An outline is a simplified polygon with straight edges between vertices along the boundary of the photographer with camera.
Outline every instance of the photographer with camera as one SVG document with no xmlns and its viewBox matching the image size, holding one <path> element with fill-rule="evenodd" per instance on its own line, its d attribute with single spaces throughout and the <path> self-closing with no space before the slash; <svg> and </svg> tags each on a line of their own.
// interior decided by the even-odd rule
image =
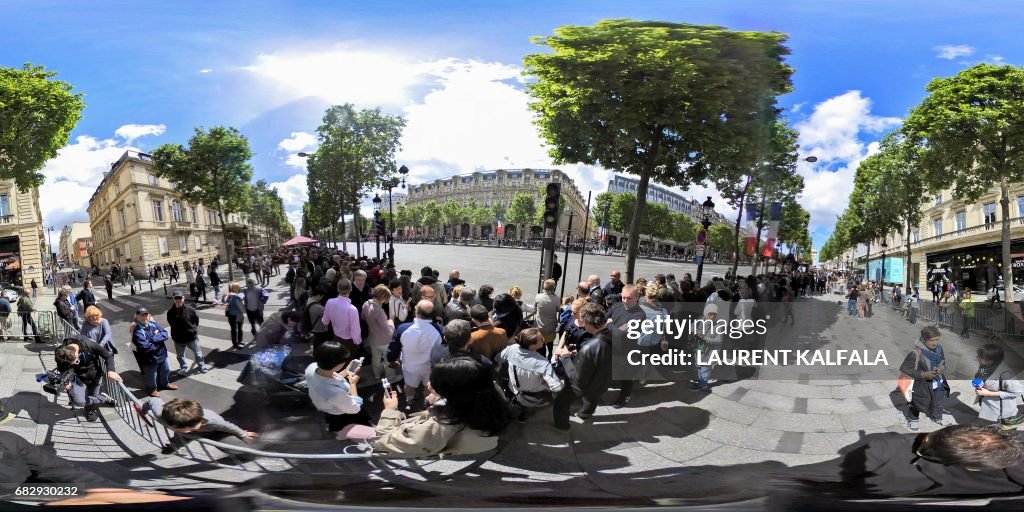
<svg viewBox="0 0 1024 512">
<path fill-rule="evenodd" d="M 84 407 L 87 421 L 93 422 L 98 419 L 97 406 L 112 404 L 112 399 L 100 392 L 104 375 L 100 360 L 102 358 L 108 370 L 106 376 L 112 380 L 121 381 L 121 377 L 116 373 L 114 353 L 104 346 L 89 339 L 80 338 L 65 340 L 65 344 L 55 350 L 56 369 L 63 374 L 70 372 L 70 379 L 64 386 L 64 391 L 67 391 L 72 404 L 77 407 Z"/>
</svg>

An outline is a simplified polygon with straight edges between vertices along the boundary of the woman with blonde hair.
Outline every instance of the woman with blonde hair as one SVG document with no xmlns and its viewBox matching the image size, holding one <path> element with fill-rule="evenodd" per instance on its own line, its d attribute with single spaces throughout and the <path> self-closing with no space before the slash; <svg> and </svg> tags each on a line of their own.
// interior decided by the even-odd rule
<svg viewBox="0 0 1024 512">
<path fill-rule="evenodd" d="M 525 304 L 522 300 L 523 293 L 521 289 L 518 285 L 514 285 L 509 289 L 509 294 L 518 304 L 522 310 L 524 314 L 530 314 L 534 313 L 535 309 L 534 305 Z"/>
<path fill-rule="evenodd" d="M 108 350 L 115 355 L 119 352 L 112 340 L 112 332 L 108 320 L 104 319 L 102 312 L 97 306 L 91 305 L 86 308 L 84 315 L 85 320 L 80 331 L 81 336 L 92 341 Z M 121 381 L 120 375 L 113 371 L 108 371 L 106 376 L 110 379 L 116 381 Z"/>
</svg>

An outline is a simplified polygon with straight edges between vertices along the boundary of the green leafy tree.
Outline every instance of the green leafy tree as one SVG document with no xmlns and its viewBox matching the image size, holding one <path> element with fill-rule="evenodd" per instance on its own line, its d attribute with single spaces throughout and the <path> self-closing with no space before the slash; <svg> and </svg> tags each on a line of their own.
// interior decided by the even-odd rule
<svg viewBox="0 0 1024 512">
<path fill-rule="evenodd" d="M 470 222 L 477 227 L 493 224 L 496 217 L 493 209 L 479 204 L 474 204 L 470 214 L 471 218 Z"/>
<path fill-rule="evenodd" d="M 707 241 L 707 245 L 722 254 L 732 255 L 736 250 L 737 242 L 732 227 L 726 224 L 714 224 L 708 230 Z"/>
<path fill-rule="evenodd" d="M 517 192 L 513 197 L 507 210 L 508 221 L 516 225 L 521 239 L 525 239 L 526 233 L 536 217 L 536 204 L 532 195 L 522 192 Z"/>
<path fill-rule="evenodd" d="M 1001 230 L 1003 279 L 1008 286 L 1013 283 L 1011 262 L 1010 205 L 1009 191 L 1011 184 L 1024 181 L 1024 69 L 1007 65 L 978 64 L 951 77 L 934 79 L 927 86 L 928 96 L 912 111 L 904 123 L 905 132 L 920 149 L 920 167 L 929 183 L 936 188 L 951 186 L 954 198 L 973 203 L 997 185 L 999 192 L 1002 217 Z"/>
<path fill-rule="evenodd" d="M 400 145 L 399 140 L 406 121 L 400 117 L 385 114 L 379 109 L 356 110 L 352 104 L 330 106 L 323 115 L 322 123 L 317 129 L 318 149 L 307 160 L 307 176 L 308 194 L 315 208 L 325 210 L 326 216 L 335 220 L 358 211 L 363 194 L 371 187 L 376 186 L 392 175 L 395 165 L 394 156 Z M 335 223 L 330 224 L 332 230 L 339 224 L 344 232 L 344 223 Z"/>
<path fill-rule="evenodd" d="M 248 161 L 252 156 L 247 139 L 237 129 L 217 126 L 205 131 L 197 127 L 188 142 L 188 147 L 174 144 L 165 144 L 153 150 L 154 172 L 173 183 L 179 196 L 186 201 L 216 207 L 223 231 L 226 214 L 244 212 L 250 199 L 249 184 L 252 177 L 252 168 Z M 229 280 L 234 280 L 231 248 L 225 247 L 228 262 Z"/>
<path fill-rule="evenodd" d="M 594 205 L 592 215 L 595 223 L 600 227 L 604 227 L 608 228 L 610 225 L 610 213 L 611 207 L 615 194 L 606 191 L 600 193 L 594 197 Z"/>
<path fill-rule="evenodd" d="M 422 205 L 421 223 L 424 228 L 436 227 L 440 228 L 443 222 L 443 214 L 441 205 L 434 200 L 430 200 Z"/>
<path fill-rule="evenodd" d="M 630 226 L 633 213 L 635 210 L 636 196 L 631 193 L 622 193 L 614 195 L 609 208 L 608 220 L 610 229 L 620 232 L 626 232 Z"/>
<path fill-rule="evenodd" d="M 442 205 L 442 214 L 445 224 L 452 227 L 451 236 L 454 238 L 460 236 L 460 227 L 467 215 L 466 208 L 453 199 L 450 199 Z"/>
<path fill-rule="evenodd" d="M 689 216 L 680 212 L 670 212 L 669 225 L 671 229 L 669 238 L 680 244 L 691 243 L 695 241 L 695 234 L 696 224 Z"/>
<path fill-rule="evenodd" d="M 55 157 L 59 149 L 67 143 L 70 134 L 80 118 L 84 105 L 81 93 L 76 94 L 72 92 L 73 87 L 67 82 L 53 79 L 57 72 L 46 71 L 44 67 L 26 64 L 21 68 L 0 67 L 0 179 L 12 179 L 21 191 L 41 186 L 45 178 L 40 171 L 48 160 Z"/>
<path fill-rule="evenodd" d="M 705 181 L 716 166 L 742 155 L 742 151 L 722 151 L 723 144 L 737 149 L 758 136 L 759 118 L 775 118 L 774 97 L 789 91 L 791 69 L 783 63 L 785 35 L 778 33 L 729 31 L 722 27 L 633 20 L 604 20 L 593 26 L 562 26 L 553 35 L 532 40 L 552 51 L 525 56 L 528 89 L 541 134 L 551 146 L 550 154 L 557 163 L 585 163 L 637 175 L 639 179 L 634 210 L 630 220 L 626 268 L 627 280 L 632 283 L 649 181 L 683 187 Z"/>
<path fill-rule="evenodd" d="M 810 214 L 800 205 L 794 201 L 783 204 L 782 216 L 779 227 L 777 239 L 794 244 L 799 247 L 806 247 L 810 245 L 810 237 L 809 230 Z"/>
</svg>

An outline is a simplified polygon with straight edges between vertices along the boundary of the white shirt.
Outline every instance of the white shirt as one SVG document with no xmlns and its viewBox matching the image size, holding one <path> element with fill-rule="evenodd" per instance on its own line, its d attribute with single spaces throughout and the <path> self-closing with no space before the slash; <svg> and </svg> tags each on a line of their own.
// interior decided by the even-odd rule
<svg viewBox="0 0 1024 512">
<path fill-rule="evenodd" d="M 317 363 L 311 363 L 305 371 L 305 375 L 308 393 L 315 408 L 322 412 L 334 415 L 355 414 L 360 411 L 363 401 L 360 396 L 350 396 L 350 387 L 347 379 L 335 379 L 322 376 L 316 373 Z"/>
<path fill-rule="evenodd" d="M 441 344 L 441 336 L 429 320 L 416 318 L 413 323 L 402 335 L 400 339 L 402 346 L 402 365 L 417 368 L 429 367 L 431 363 L 431 353 L 434 347 Z"/>
</svg>

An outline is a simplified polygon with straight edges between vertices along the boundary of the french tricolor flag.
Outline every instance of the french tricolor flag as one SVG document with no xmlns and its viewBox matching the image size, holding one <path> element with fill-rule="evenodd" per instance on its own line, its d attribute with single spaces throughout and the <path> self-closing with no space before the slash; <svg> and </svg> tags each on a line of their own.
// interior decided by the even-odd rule
<svg viewBox="0 0 1024 512">
<path fill-rule="evenodd" d="M 782 204 L 778 202 L 773 202 L 770 206 L 770 219 L 768 227 L 767 240 L 761 255 L 767 257 L 772 256 L 781 219 L 782 209 Z"/>
</svg>

